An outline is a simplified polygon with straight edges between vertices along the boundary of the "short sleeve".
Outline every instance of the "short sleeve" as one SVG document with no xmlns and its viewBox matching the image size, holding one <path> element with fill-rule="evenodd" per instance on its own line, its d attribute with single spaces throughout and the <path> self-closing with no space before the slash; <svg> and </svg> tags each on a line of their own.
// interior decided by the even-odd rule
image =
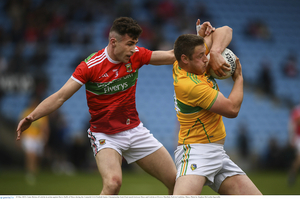
<svg viewBox="0 0 300 199">
<path fill-rule="evenodd" d="M 208 110 L 211 108 L 215 101 L 218 95 L 218 91 L 210 87 L 208 84 L 201 82 L 193 87 L 190 92 L 189 97 L 189 102 L 194 106 L 198 106 L 204 109 Z"/>
<path fill-rule="evenodd" d="M 82 61 L 76 68 L 73 74 L 72 75 L 72 79 L 76 81 L 82 85 L 88 82 L 89 78 L 88 80 L 88 73 L 87 75 L 88 70 L 87 70 L 88 68 L 86 63 Z"/>
<path fill-rule="evenodd" d="M 140 67 L 146 64 L 146 65 L 149 64 L 151 57 L 153 51 L 147 49 L 143 47 L 137 47 L 138 52 L 139 56 L 137 57 L 140 59 L 140 63 L 139 66 L 140 64 L 139 68 Z"/>
</svg>

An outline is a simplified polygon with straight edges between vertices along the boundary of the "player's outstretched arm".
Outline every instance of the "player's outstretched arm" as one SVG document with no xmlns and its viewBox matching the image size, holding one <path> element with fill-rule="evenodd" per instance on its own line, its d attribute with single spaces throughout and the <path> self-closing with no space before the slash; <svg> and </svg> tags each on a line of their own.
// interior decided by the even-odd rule
<svg viewBox="0 0 300 199">
<path fill-rule="evenodd" d="M 220 91 L 217 98 L 215 102 L 211 108 L 210 111 L 217 113 L 221 115 L 229 118 L 233 118 L 237 117 L 238 114 L 243 100 L 243 81 L 242 70 L 240 62 L 238 58 L 237 57 L 236 64 L 236 68 L 235 72 L 232 77 L 234 84 L 232 90 L 230 94 L 227 99 Z"/>
<path fill-rule="evenodd" d="M 32 112 L 26 117 L 19 122 L 17 129 L 17 140 L 20 140 L 22 132 L 24 132 L 30 126 L 33 121 L 37 120 L 42 117 L 47 115 L 59 108 L 65 101 L 71 97 L 74 93 L 80 89 L 81 85 L 77 82 L 70 78 L 61 89 L 44 100 L 37 106 L 33 112 Z"/>
<path fill-rule="evenodd" d="M 153 51 L 152 54 L 149 64 L 156 65 L 171 65 L 175 62 L 175 58 L 174 51 L 172 48 L 172 50 L 166 51 Z"/>
</svg>

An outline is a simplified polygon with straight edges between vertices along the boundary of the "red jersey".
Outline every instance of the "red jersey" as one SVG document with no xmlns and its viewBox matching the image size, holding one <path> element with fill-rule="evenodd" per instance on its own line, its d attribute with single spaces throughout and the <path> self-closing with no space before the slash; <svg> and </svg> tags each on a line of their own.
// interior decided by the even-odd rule
<svg viewBox="0 0 300 199">
<path fill-rule="evenodd" d="M 300 105 L 299 105 L 295 107 L 292 112 L 291 116 L 292 122 L 296 125 L 295 127 L 295 131 L 296 129 L 295 134 L 298 136 L 300 136 Z"/>
<path fill-rule="evenodd" d="M 111 59 L 108 54 L 106 48 L 92 54 L 79 64 L 73 73 L 71 78 L 82 85 L 85 84 L 87 101 L 91 117 L 90 124 L 90 130 L 93 132 L 99 132 L 108 134 L 112 134 L 131 129 L 139 125 L 140 121 L 137 113 L 135 99 L 136 85 L 138 77 L 138 71 L 140 67 L 150 62 L 152 51 L 146 49 L 141 47 L 136 47 L 136 51 L 131 57 L 128 63 L 118 62 Z"/>
</svg>

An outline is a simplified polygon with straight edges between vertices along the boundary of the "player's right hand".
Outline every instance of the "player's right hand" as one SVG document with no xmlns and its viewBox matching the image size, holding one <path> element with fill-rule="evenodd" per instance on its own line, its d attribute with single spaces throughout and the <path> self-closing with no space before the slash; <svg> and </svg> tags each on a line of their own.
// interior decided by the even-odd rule
<svg viewBox="0 0 300 199">
<path fill-rule="evenodd" d="M 20 140 L 21 138 L 21 136 L 22 132 L 23 132 L 30 127 L 30 126 L 33 121 L 33 119 L 29 116 L 26 117 L 19 122 L 16 132 L 17 132 L 17 136 L 16 140 Z"/>
<path fill-rule="evenodd" d="M 221 54 L 221 53 L 216 52 L 212 51 L 210 53 L 210 59 L 208 64 L 210 69 L 211 68 L 212 68 L 217 76 L 221 77 L 226 75 L 224 71 L 229 71 L 230 69 L 230 65 L 226 62 L 224 58 Z"/>
</svg>

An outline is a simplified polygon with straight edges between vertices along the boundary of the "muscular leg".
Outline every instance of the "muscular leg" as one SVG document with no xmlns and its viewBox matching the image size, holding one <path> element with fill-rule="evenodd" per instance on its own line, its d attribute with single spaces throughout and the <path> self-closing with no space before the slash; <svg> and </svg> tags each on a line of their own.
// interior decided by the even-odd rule
<svg viewBox="0 0 300 199">
<path fill-rule="evenodd" d="M 200 195 L 203 187 L 206 181 L 206 179 L 204 176 L 194 175 L 186 175 L 178 178 L 175 184 L 174 193 L 174 195 Z"/>
<path fill-rule="evenodd" d="M 114 150 L 109 148 L 107 148 L 99 151 L 95 157 L 98 168 L 99 171 L 103 181 L 103 188 L 101 192 L 101 195 L 111 195 L 118 194 L 122 184 L 122 169 L 121 171 L 122 158 L 120 154 Z"/>
<path fill-rule="evenodd" d="M 254 184 L 248 177 L 247 175 L 234 175 L 236 176 L 227 177 L 222 183 L 219 189 L 219 194 L 224 195 L 262 195 L 262 194 Z"/>
<path fill-rule="evenodd" d="M 170 196 L 173 192 L 175 182 L 176 174 L 176 168 L 172 158 L 171 157 L 167 150 L 163 147 L 162 147 L 153 153 L 137 161 L 137 163 L 142 169 L 162 182 L 168 189 Z"/>
</svg>

